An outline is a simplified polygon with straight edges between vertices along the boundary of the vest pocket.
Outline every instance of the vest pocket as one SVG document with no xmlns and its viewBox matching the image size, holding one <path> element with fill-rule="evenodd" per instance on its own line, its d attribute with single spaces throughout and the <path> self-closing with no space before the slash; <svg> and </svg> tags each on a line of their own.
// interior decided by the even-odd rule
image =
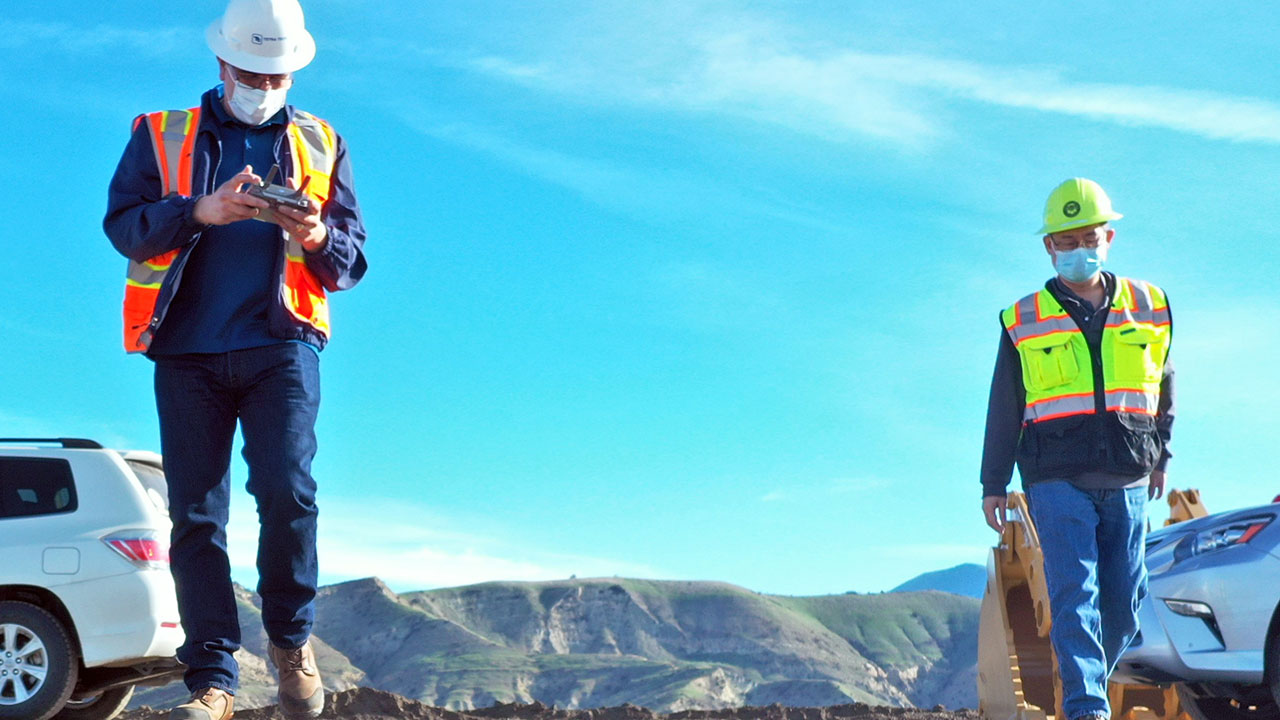
<svg viewBox="0 0 1280 720">
<path fill-rule="evenodd" d="M 1050 390 L 1072 382 L 1079 376 L 1079 367 L 1072 346 L 1070 335 L 1059 334 L 1025 340 L 1018 348 L 1023 361 L 1024 383 L 1028 390 L 1036 391 Z"/>
<path fill-rule="evenodd" d="M 1116 379 L 1122 382 L 1141 383 L 1157 383 L 1162 379 L 1164 358 L 1161 350 L 1166 346 L 1168 329 L 1164 328 L 1138 325 L 1128 325 L 1120 328 L 1114 334 L 1115 341 L 1111 344 L 1112 358 L 1112 366 Z"/>
<path fill-rule="evenodd" d="M 1091 454 L 1095 445 L 1093 441 L 1095 416 L 1078 415 L 1029 424 L 1023 427 L 1023 436 L 1018 453 L 1019 466 L 1025 480 L 1029 477 L 1034 480 L 1072 477 L 1088 469 Z"/>
<path fill-rule="evenodd" d="M 1150 474 L 1161 454 L 1162 443 L 1157 433 L 1155 418 L 1144 414 L 1121 412 L 1119 413 L 1106 413 L 1107 423 L 1111 436 L 1112 470 L 1125 474 L 1131 474 L 1138 476 Z"/>
</svg>

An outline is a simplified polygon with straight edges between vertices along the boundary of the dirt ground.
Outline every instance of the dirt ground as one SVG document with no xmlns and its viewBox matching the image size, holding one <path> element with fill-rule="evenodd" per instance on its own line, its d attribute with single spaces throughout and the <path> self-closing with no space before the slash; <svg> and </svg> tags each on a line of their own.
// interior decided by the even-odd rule
<svg viewBox="0 0 1280 720">
<path fill-rule="evenodd" d="M 461 713 L 433 707 L 389 693 L 366 688 L 355 688 L 329 697 L 322 718 L 342 718 L 346 720 L 978 720 L 976 710 L 950 711 L 879 707 L 856 704 L 816 708 L 783 707 L 778 705 L 707 711 L 687 711 L 663 715 L 639 707 L 627 705 L 612 708 L 577 710 L 560 710 L 537 704 L 508 704 Z M 167 712 L 144 707 L 121 715 L 119 720 L 166 720 Z M 275 706 L 234 712 L 236 720 L 265 720 L 278 717 Z"/>
</svg>

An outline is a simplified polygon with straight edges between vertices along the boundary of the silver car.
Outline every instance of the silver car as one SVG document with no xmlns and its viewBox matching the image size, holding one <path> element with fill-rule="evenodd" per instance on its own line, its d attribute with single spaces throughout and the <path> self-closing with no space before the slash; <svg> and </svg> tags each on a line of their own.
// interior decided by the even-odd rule
<svg viewBox="0 0 1280 720">
<path fill-rule="evenodd" d="M 1195 720 L 1280 720 L 1280 586 L 1280 505 L 1274 504 L 1220 513 L 1166 527 L 1149 534 L 1146 549 L 1150 591 L 1140 610 L 1140 633 L 1121 660 L 1112 681 L 1175 685 L 1184 710 Z"/>
</svg>

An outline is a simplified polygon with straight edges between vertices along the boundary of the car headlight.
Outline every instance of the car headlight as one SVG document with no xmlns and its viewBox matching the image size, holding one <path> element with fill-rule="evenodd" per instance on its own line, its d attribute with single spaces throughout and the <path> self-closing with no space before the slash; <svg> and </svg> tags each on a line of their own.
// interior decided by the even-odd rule
<svg viewBox="0 0 1280 720">
<path fill-rule="evenodd" d="M 1262 516 L 1236 520 L 1224 525 L 1209 528 L 1185 537 L 1180 541 L 1174 552 L 1175 562 L 1236 546 L 1246 544 L 1274 520 L 1275 516 Z"/>
</svg>

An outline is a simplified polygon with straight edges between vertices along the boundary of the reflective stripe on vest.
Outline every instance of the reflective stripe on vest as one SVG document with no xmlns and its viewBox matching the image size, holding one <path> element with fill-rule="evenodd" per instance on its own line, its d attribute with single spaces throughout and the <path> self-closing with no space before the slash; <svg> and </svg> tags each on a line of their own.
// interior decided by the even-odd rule
<svg viewBox="0 0 1280 720">
<path fill-rule="evenodd" d="M 336 135 L 328 123 L 308 113 L 295 111 L 293 121 L 288 128 L 293 170 L 291 178 L 310 178 L 306 191 L 323 206 L 330 196 L 332 171 L 336 160 Z M 304 249 L 299 242 L 287 235 L 281 291 L 284 306 L 293 317 L 308 324 L 328 338 L 331 334 L 330 315 L 324 288 L 305 263 Z"/>
<path fill-rule="evenodd" d="M 1171 318 L 1166 297 L 1158 287 L 1139 280 L 1118 278 L 1117 296 L 1110 309 L 1103 334 L 1101 349 L 1104 359 L 1105 406 L 1107 411 L 1138 413 L 1152 415 L 1157 413 L 1163 369 L 1170 343 Z"/>
<path fill-rule="evenodd" d="M 1024 422 L 1036 422 L 1097 412 L 1091 354 L 1082 331 L 1047 288 L 1020 300 L 1002 313 L 1002 321 L 1020 356 L 1026 393 Z M 1141 281 L 1118 278 L 1118 287 L 1108 314 L 1101 345 L 1105 411 L 1156 415 L 1163 369 L 1169 345 L 1171 320 L 1165 295 L 1159 288 Z"/>
<path fill-rule="evenodd" d="M 162 196 L 173 194 L 192 196 L 193 169 L 192 158 L 200 116 L 200 107 L 182 111 L 165 111 L 139 116 L 134 125 L 147 121 L 162 185 Z M 286 129 L 292 160 L 292 176 L 299 185 L 308 177 L 307 190 L 323 207 L 331 192 L 331 175 L 336 159 L 336 136 L 327 122 L 301 111 L 295 111 L 293 120 Z M 180 249 L 175 249 L 141 263 L 130 261 L 126 281 L 124 305 L 124 345 L 127 352 L 145 352 L 149 346 L 158 320 L 155 314 L 161 287 Z M 323 287 L 305 263 L 302 245 L 286 235 L 281 290 L 285 308 L 294 318 L 311 326 L 328 338 L 331 332 L 327 302 Z"/>
<path fill-rule="evenodd" d="M 192 193 L 192 158 L 200 111 L 199 107 L 186 110 L 164 111 L 147 114 L 135 119 L 134 129 L 144 120 L 148 126 L 161 182 L 161 197 L 174 193 L 190 197 Z M 141 262 L 129 261 L 123 307 L 124 345 L 127 352 L 144 352 L 150 344 L 160 289 L 171 265 L 179 251 L 175 249 Z"/>
</svg>

